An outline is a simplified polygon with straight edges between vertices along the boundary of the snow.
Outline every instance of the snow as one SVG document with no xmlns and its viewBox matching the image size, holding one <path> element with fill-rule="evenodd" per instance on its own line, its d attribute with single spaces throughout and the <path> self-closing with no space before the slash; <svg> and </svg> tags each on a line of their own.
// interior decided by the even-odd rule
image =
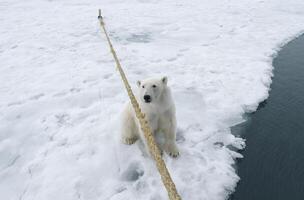
<svg viewBox="0 0 304 200">
<path fill-rule="evenodd" d="M 256 110 L 258 103 L 267 98 L 272 76 L 272 58 L 281 46 L 304 31 L 304 2 L 300 0 L 288 1 L 238 0 L 196 0 L 190 1 L 168 0 L 116 0 L 90 1 L 72 0 L 68 1 L 50 0 L 0 0 L 0 189 L 1 199 L 14 200 L 55 199 L 69 200 L 80 199 L 91 200 L 168 199 L 153 161 L 143 153 L 141 142 L 131 146 L 122 145 L 119 139 L 119 114 L 127 97 L 105 40 L 97 21 L 97 9 L 101 8 L 114 45 L 128 77 L 134 89 L 136 80 L 154 76 L 167 75 L 176 103 L 178 119 L 178 143 L 182 156 L 176 160 L 164 155 L 170 172 L 183 199 L 200 200 L 224 200 L 233 191 L 239 179 L 233 166 L 236 158 L 243 157 L 232 148 L 244 149 L 244 140 L 231 134 L 230 127 L 244 121 L 242 114 Z"/>
</svg>

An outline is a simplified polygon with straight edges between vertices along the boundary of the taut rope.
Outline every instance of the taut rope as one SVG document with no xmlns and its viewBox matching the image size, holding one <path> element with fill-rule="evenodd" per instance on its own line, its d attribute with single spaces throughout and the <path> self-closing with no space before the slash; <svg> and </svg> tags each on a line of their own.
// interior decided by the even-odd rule
<svg viewBox="0 0 304 200">
<path fill-rule="evenodd" d="M 174 183 L 170 175 L 163 159 L 162 158 L 160 151 L 156 144 L 150 127 L 145 117 L 144 113 L 142 113 L 138 103 L 135 97 L 129 84 L 125 74 L 122 68 L 116 53 L 111 42 L 107 32 L 105 28 L 105 24 L 101 15 L 101 10 L 99 10 L 99 14 L 98 19 L 99 19 L 100 25 L 104 32 L 112 54 L 116 63 L 117 68 L 120 74 L 122 80 L 129 96 L 131 103 L 135 111 L 137 117 L 140 123 L 141 129 L 142 130 L 147 141 L 150 153 L 156 162 L 156 165 L 161 176 L 161 178 L 166 189 L 170 200 L 181 200 L 181 198 L 177 191 Z"/>
</svg>

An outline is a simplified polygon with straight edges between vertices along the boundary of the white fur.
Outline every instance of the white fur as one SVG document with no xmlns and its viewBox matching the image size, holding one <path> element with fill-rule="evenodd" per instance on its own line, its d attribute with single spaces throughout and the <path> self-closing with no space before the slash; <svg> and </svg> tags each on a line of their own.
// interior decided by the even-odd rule
<svg viewBox="0 0 304 200">
<path fill-rule="evenodd" d="M 176 121 L 175 106 L 171 94 L 170 89 L 167 85 L 167 76 L 162 78 L 152 78 L 141 81 L 138 81 L 138 93 L 136 97 L 141 108 L 143 113 L 145 113 L 146 117 L 151 128 L 154 136 L 159 133 L 164 140 L 163 144 L 158 143 L 160 149 L 166 151 L 170 155 L 174 157 L 178 156 L 179 152 L 175 142 L 176 138 Z M 132 106 L 130 102 L 128 102 L 125 107 L 122 114 L 122 141 L 127 144 L 133 144 L 137 139 L 141 138 L 145 142 L 144 137 Z M 151 98 L 151 102 L 147 103 L 144 99 L 144 95 L 149 95 Z"/>
</svg>

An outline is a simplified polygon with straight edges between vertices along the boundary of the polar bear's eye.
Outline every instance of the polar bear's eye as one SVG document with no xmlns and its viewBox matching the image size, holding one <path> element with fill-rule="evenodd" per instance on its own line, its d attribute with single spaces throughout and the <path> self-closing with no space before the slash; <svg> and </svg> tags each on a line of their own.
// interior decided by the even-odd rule
<svg viewBox="0 0 304 200">
<path fill-rule="evenodd" d="M 158 87 L 156 85 L 152 85 L 153 89 L 154 88 Z"/>
<path fill-rule="evenodd" d="M 145 88 L 144 84 L 142 87 L 143 88 Z"/>
</svg>

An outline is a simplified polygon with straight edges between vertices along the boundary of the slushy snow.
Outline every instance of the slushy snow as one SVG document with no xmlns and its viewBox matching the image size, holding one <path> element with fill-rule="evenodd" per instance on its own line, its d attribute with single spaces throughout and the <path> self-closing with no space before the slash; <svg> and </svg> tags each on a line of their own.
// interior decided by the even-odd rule
<svg viewBox="0 0 304 200">
<path fill-rule="evenodd" d="M 90 1 L 72 0 L 68 1 L 50 0 L 0 0 L 0 197 L 6 200 L 101 200 L 168 199 L 153 160 L 143 153 L 141 142 L 131 146 L 124 145 L 120 142 L 119 117 L 127 96 L 117 72 L 104 36 L 100 30 L 97 18 L 97 9 L 101 8 L 115 48 L 134 89 L 137 80 L 153 76 L 168 75 L 176 105 L 178 126 L 177 141 L 182 156 L 176 160 L 164 155 L 169 170 L 183 199 L 200 200 L 224 200 L 233 192 L 239 179 L 234 166 L 236 159 L 243 157 L 234 149 L 242 149 L 245 145 L 244 140 L 231 134 L 230 127 L 244 121 L 243 113 L 255 111 L 259 103 L 267 98 L 272 76 L 272 58 L 281 46 L 304 31 L 304 1 L 250 0 L 194 0 L 190 1 L 170 0 L 116 0 Z"/>
</svg>

